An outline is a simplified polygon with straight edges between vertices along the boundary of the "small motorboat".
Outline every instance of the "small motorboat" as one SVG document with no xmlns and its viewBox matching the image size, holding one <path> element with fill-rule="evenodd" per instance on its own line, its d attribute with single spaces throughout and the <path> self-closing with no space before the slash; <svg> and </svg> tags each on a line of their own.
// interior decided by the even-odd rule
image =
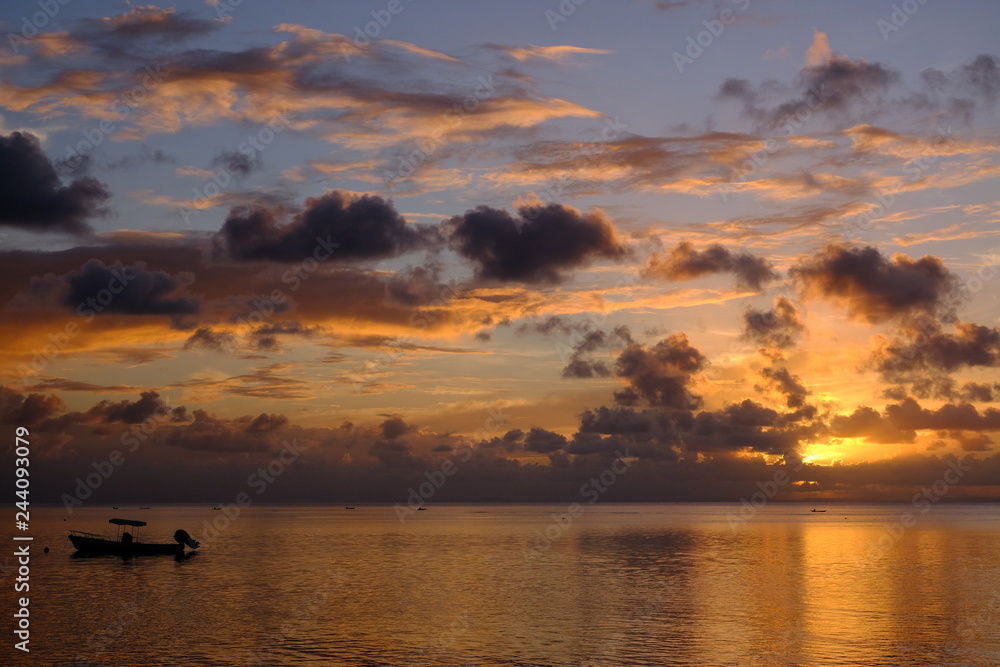
<svg viewBox="0 0 1000 667">
<path fill-rule="evenodd" d="M 98 534 L 74 530 L 70 531 L 69 539 L 79 553 L 89 555 L 131 555 L 183 554 L 185 545 L 195 550 L 201 545 L 184 530 L 177 530 L 174 534 L 175 543 L 147 543 L 139 541 L 137 529 L 148 524 L 143 521 L 113 518 L 108 523 L 118 526 L 115 540 Z M 128 531 L 125 527 L 135 528 L 135 535 Z"/>
<path fill-rule="evenodd" d="M 816 513 L 823 513 L 828 511 L 826 510 L 822 510 L 812 509 L 811 512 Z"/>
</svg>

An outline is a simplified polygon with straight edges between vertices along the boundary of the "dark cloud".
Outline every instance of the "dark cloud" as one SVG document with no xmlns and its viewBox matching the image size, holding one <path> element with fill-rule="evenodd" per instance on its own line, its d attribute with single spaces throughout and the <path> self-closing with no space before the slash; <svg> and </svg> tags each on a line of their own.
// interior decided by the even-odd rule
<svg viewBox="0 0 1000 667">
<path fill-rule="evenodd" d="M 620 259 L 626 256 L 627 250 L 620 240 L 613 223 L 599 210 L 583 214 L 568 206 L 553 203 L 545 206 L 525 206 L 520 208 L 516 217 L 503 210 L 482 206 L 450 219 L 447 224 L 451 247 L 461 255 L 477 265 L 476 275 L 481 280 L 516 281 L 531 283 L 555 283 L 564 278 L 564 272 L 584 266 L 597 258 Z"/>
<path fill-rule="evenodd" d="M 392 416 L 387 419 L 381 424 L 380 429 L 383 438 L 387 440 L 395 440 L 415 430 L 416 427 L 409 425 L 399 416 Z"/>
<path fill-rule="evenodd" d="M 831 432 L 835 437 L 850 438 L 864 437 L 870 442 L 887 444 L 906 443 L 913 443 L 917 437 L 914 429 L 902 429 L 892 420 L 882 416 L 877 410 L 867 406 L 861 406 L 848 415 L 836 415 L 831 420 Z"/>
<path fill-rule="evenodd" d="M 118 402 L 102 401 L 95 405 L 87 411 L 88 416 L 105 423 L 120 422 L 130 424 L 138 424 L 155 415 L 161 415 L 169 413 L 169 408 L 156 391 L 148 391 L 140 393 L 140 399 L 132 402 L 126 400 Z"/>
<path fill-rule="evenodd" d="M 386 297 L 390 302 L 407 307 L 425 306 L 436 302 L 440 303 L 446 301 L 455 294 L 455 289 L 447 285 L 442 285 L 440 277 L 440 267 L 435 263 L 428 266 L 409 267 L 405 270 L 398 271 L 387 280 L 385 285 Z"/>
<path fill-rule="evenodd" d="M 1000 64 L 997 57 L 989 54 L 981 54 L 970 63 L 962 65 L 959 70 L 961 77 L 961 83 L 967 86 L 981 97 L 991 103 L 995 102 L 1000 91 Z"/>
<path fill-rule="evenodd" d="M 988 436 L 982 433 L 958 430 L 948 431 L 947 435 L 959 445 L 963 451 L 974 452 L 988 451 L 993 449 L 993 442 Z"/>
<path fill-rule="evenodd" d="M 232 351 L 235 347 L 235 338 L 230 332 L 217 332 L 209 328 L 198 328 L 185 342 L 184 349 L 205 349 L 217 351 Z"/>
<path fill-rule="evenodd" d="M 98 49 L 111 58 L 133 57 L 138 58 L 148 58 L 152 51 L 165 47 L 172 47 L 194 38 L 212 33 L 222 27 L 223 21 L 196 18 L 192 12 L 163 9 L 150 5 L 134 7 L 125 13 L 106 19 L 81 19 L 78 24 L 69 34 L 73 40 Z"/>
<path fill-rule="evenodd" d="M 244 152 L 233 150 L 222 150 L 213 158 L 211 166 L 221 168 L 238 177 L 244 177 L 263 168 L 263 161 L 260 151 L 255 151 L 250 154 Z"/>
<path fill-rule="evenodd" d="M 858 118 L 867 115 L 884 100 L 891 87 L 901 79 L 898 72 L 878 63 L 870 63 L 864 60 L 855 60 L 839 55 L 834 55 L 824 62 L 801 70 L 795 82 L 789 86 L 771 80 L 755 86 L 745 79 L 727 79 L 720 87 L 718 98 L 738 100 L 742 105 L 742 112 L 753 121 L 757 128 L 764 131 L 772 131 L 788 125 L 796 127 L 802 123 L 795 119 L 807 111 L 811 115 L 815 114 L 838 120 L 842 124 L 854 124 Z M 785 101 L 773 106 L 771 101 L 785 96 Z"/>
<path fill-rule="evenodd" d="M 585 333 L 588 329 L 587 323 L 574 323 L 561 316 L 550 316 L 546 318 L 537 318 L 524 322 L 517 327 L 515 331 L 519 334 L 523 334 L 536 333 L 544 335 L 548 335 L 555 333 L 567 336 L 576 333 L 580 334 Z"/>
<path fill-rule="evenodd" d="M 792 374 L 784 367 L 766 367 L 761 370 L 762 384 L 755 386 L 755 390 L 760 391 L 769 390 L 774 391 L 784 396 L 786 405 L 789 409 L 798 409 L 805 406 L 807 397 L 810 393 L 798 376 Z"/>
<path fill-rule="evenodd" d="M 159 164 L 177 164 L 177 159 L 161 149 L 152 149 L 144 144 L 137 154 L 124 156 L 116 160 L 101 162 L 100 167 L 110 170 L 129 170 L 148 163 Z M 91 156 L 86 155 L 82 158 L 86 159 Z"/>
<path fill-rule="evenodd" d="M 748 450 L 782 455 L 797 450 L 801 443 L 816 438 L 817 426 L 813 424 L 784 424 L 778 412 L 749 399 L 739 403 L 730 405 L 721 410 L 700 412 L 695 418 L 693 425 L 682 434 L 685 450 L 693 452 L 727 452 Z"/>
<path fill-rule="evenodd" d="M 958 321 L 954 323 L 954 333 L 945 332 L 936 320 L 923 320 L 920 328 L 910 328 L 911 337 L 904 339 L 896 338 L 877 349 L 872 355 L 870 363 L 886 380 L 897 382 L 914 381 L 914 376 L 939 372 L 949 373 L 967 367 L 1000 368 L 1000 327 L 989 327 L 969 322 Z"/>
<path fill-rule="evenodd" d="M 263 207 L 233 208 L 216 238 L 219 245 L 233 260 L 267 260 L 285 262 L 301 262 L 319 252 L 333 261 L 366 260 L 394 257 L 432 242 L 435 237 L 434 230 L 425 226 L 409 225 L 396 211 L 391 203 L 376 195 L 353 196 L 340 191 L 331 191 L 321 197 L 307 199 L 305 209 L 286 221 L 281 211 Z"/>
<path fill-rule="evenodd" d="M 800 317 L 797 308 L 787 297 L 780 296 L 775 299 L 773 308 L 766 311 L 757 310 L 751 307 L 744 312 L 742 317 L 743 327 L 741 338 L 748 340 L 768 350 L 783 350 L 793 347 L 799 337 L 805 330 L 805 326 Z"/>
<path fill-rule="evenodd" d="M 567 364 L 562 371 L 562 378 L 581 378 L 604 377 L 611 375 L 611 367 L 607 361 L 590 359 L 589 355 L 599 350 L 604 350 L 619 346 L 626 345 L 632 342 L 631 333 L 627 327 L 619 326 L 609 333 L 599 330 L 584 330 L 575 332 L 578 339 L 573 345 Z"/>
<path fill-rule="evenodd" d="M 544 454 L 550 454 L 554 452 L 565 448 L 567 444 L 567 439 L 560 434 L 536 427 L 531 429 L 524 438 L 524 450 Z"/>
<path fill-rule="evenodd" d="M 899 403 L 886 405 L 884 413 L 898 427 L 902 429 L 921 430 L 925 429 L 991 431 L 1000 430 L 1000 409 L 990 408 L 980 412 L 970 403 L 956 404 L 947 403 L 935 410 L 923 409 L 913 398 L 908 398 Z"/>
<path fill-rule="evenodd" d="M 67 405 L 57 396 L 34 393 L 24 395 L 0 384 L 0 423 L 19 426 L 32 427 L 65 410 Z"/>
<path fill-rule="evenodd" d="M 67 185 L 63 185 L 54 166 L 44 154 L 36 137 L 28 133 L 16 132 L 6 136 L 0 135 L 0 173 L 4 174 L 0 182 L 0 225 L 12 226 L 32 231 L 58 231 L 80 234 L 90 230 L 89 219 L 107 212 L 102 206 L 111 195 L 102 184 L 92 177 L 77 177 Z"/>
<path fill-rule="evenodd" d="M 921 74 L 921 87 L 901 101 L 911 108 L 930 113 L 947 115 L 967 124 L 971 123 L 975 115 L 984 109 L 989 113 L 994 110 L 1000 88 L 1000 62 L 996 56 L 988 54 L 981 54 L 948 73 L 934 68 L 925 69 Z"/>
<path fill-rule="evenodd" d="M 664 431 L 668 428 L 669 418 L 663 413 L 651 410 L 647 410 L 639 412 L 630 408 L 601 406 L 595 409 L 587 410 L 580 415 L 580 433 L 595 433 L 607 435 L 631 435 L 646 434 L 656 431 Z"/>
<path fill-rule="evenodd" d="M 369 447 L 367 453 L 374 458 L 378 460 L 379 464 L 387 468 L 410 468 L 420 460 L 413 456 L 410 445 L 403 441 L 394 441 L 380 441 L 376 442 Z"/>
<path fill-rule="evenodd" d="M 312 336 L 319 328 L 304 325 L 296 321 L 282 321 L 268 324 L 259 327 L 250 333 L 249 337 L 251 346 L 257 350 L 264 351 L 280 351 L 282 347 L 280 341 L 282 336 Z"/>
<path fill-rule="evenodd" d="M 939 258 L 929 255 L 916 260 L 899 253 L 888 259 L 872 246 L 853 247 L 831 244 L 816 255 L 802 261 L 790 270 L 790 274 L 797 282 L 803 296 L 814 297 L 834 302 L 844 308 L 852 317 L 876 323 L 894 319 L 904 319 L 922 314 L 949 317 L 956 302 L 957 278 L 943 264 Z"/>
<path fill-rule="evenodd" d="M 731 251 L 718 244 L 713 244 L 702 251 L 697 251 L 691 243 L 686 241 L 680 243 L 667 254 L 655 253 L 641 272 L 643 276 L 673 280 L 688 280 L 713 273 L 731 273 L 735 275 L 739 287 L 759 291 L 779 276 L 768 261 L 746 253 Z"/>
<path fill-rule="evenodd" d="M 635 342 L 629 343 L 617 358 L 614 368 L 615 375 L 626 380 L 627 384 L 625 388 L 614 393 L 615 402 L 627 406 L 636 406 L 642 403 L 657 407 L 685 410 L 699 407 L 702 402 L 701 397 L 692 394 L 689 388 L 694 375 L 706 366 L 707 358 L 691 345 L 686 335 L 681 333 L 670 336 L 650 348 Z"/>
<path fill-rule="evenodd" d="M 119 262 L 109 266 L 98 260 L 90 260 L 78 271 L 71 272 L 61 278 L 66 288 L 63 304 L 74 309 L 85 309 L 94 313 L 110 313 L 130 315 L 169 315 L 174 317 L 175 323 L 180 321 L 179 316 L 197 314 L 201 308 L 201 298 L 181 295 L 180 292 L 195 280 L 191 272 L 179 272 L 175 277 L 162 270 L 149 271 L 143 261 L 127 266 Z"/>
<path fill-rule="evenodd" d="M 984 383 L 968 382 L 961 387 L 960 398 L 969 402 L 987 402 L 1000 401 L 1000 383 L 995 383 L 992 385 Z"/>
<path fill-rule="evenodd" d="M 103 385 L 64 378 L 46 377 L 31 385 L 25 388 L 31 391 L 58 391 L 81 392 L 108 393 L 122 393 L 131 392 L 137 388 L 127 385 Z"/>
<path fill-rule="evenodd" d="M 289 421 L 282 415 L 261 414 L 255 417 L 245 416 L 234 419 L 222 419 L 201 409 L 195 409 L 191 422 L 185 425 L 163 430 L 157 440 L 165 445 L 191 450 L 215 452 L 256 452 L 271 451 L 278 448 L 282 439 L 283 432 Z"/>
</svg>

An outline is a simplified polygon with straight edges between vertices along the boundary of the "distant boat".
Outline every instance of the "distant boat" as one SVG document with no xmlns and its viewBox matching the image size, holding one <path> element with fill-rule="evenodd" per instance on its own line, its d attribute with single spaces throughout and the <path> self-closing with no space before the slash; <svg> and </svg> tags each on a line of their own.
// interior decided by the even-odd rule
<svg viewBox="0 0 1000 667">
<path fill-rule="evenodd" d="M 419 511 L 426 511 L 427 508 L 423 507 L 419 507 L 418 510 Z"/>
<path fill-rule="evenodd" d="M 123 529 L 127 526 L 137 528 L 148 525 L 143 521 L 113 518 L 108 523 L 118 526 L 118 533 L 115 540 L 97 534 L 74 530 L 70 531 L 69 539 L 79 553 L 87 555 L 131 555 L 183 554 L 185 544 L 194 550 L 201 545 L 184 530 L 177 530 L 174 534 L 175 543 L 146 543 L 138 541 L 138 529 L 135 536 Z"/>
<path fill-rule="evenodd" d="M 217 506 L 212 508 L 214 512 L 215 511 L 221 511 L 222 509 L 221 507 Z"/>
<path fill-rule="evenodd" d="M 148 507 L 140 507 L 137 509 L 143 510 L 147 510 L 152 508 Z"/>
<path fill-rule="evenodd" d="M 828 512 L 826 511 L 828 510 L 822 510 L 812 509 L 811 512 L 818 513 Z"/>
<path fill-rule="evenodd" d="M 356 508 L 352 506 L 346 506 L 345 509 L 348 510 L 353 510 Z"/>
</svg>

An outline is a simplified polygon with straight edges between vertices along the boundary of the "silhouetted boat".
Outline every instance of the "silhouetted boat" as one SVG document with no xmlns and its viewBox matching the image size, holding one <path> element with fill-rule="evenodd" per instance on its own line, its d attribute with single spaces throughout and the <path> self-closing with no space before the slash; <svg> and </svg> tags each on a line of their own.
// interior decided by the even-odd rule
<svg viewBox="0 0 1000 667">
<path fill-rule="evenodd" d="M 418 510 L 419 511 L 426 511 L 427 508 L 423 507 L 419 507 Z"/>
<path fill-rule="evenodd" d="M 812 509 L 811 512 L 818 513 L 828 512 L 826 511 L 828 510 L 822 510 Z"/>
<path fill-rule="evenodd" d="M 345 509 L 348 510 L 353 510 L 356 508 L 352 506 L 346 506 Z"/>
<path fill-rule="evenodd" d="M 69 539 L 79 553 L 98 555 L 104 554 L 125 555 L 183 554 L 185 544 L 194 550 L 201 546 L 185 530 L 177 530 L 174 534 L 175 543 L 143 543 L 138 540 L 138 529 L 134 537 L 130 532 L 122 530 L 126 526 L 138 528 L 148 525 L 143 521 L 114 518 L 108 521 L 118 527 L 118 533 L 115 540 L 97 534 L 74 530 L 70 531 Z"/>
</svg>

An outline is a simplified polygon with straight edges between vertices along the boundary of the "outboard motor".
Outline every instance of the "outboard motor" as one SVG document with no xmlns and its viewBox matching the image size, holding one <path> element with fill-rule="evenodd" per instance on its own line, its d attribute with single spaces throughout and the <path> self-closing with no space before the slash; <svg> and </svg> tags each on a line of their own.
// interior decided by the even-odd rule
<svg viewBox="0 0 1000 667">
<path fill-rule="evenodd" d="M 186 545 L 193 549 L 199 548 L 200 544 L 197 540 L 194 540 L 185 530 L 181 529 L 174 532 L 174 538 L 176 542 Z"/>
</svg>

